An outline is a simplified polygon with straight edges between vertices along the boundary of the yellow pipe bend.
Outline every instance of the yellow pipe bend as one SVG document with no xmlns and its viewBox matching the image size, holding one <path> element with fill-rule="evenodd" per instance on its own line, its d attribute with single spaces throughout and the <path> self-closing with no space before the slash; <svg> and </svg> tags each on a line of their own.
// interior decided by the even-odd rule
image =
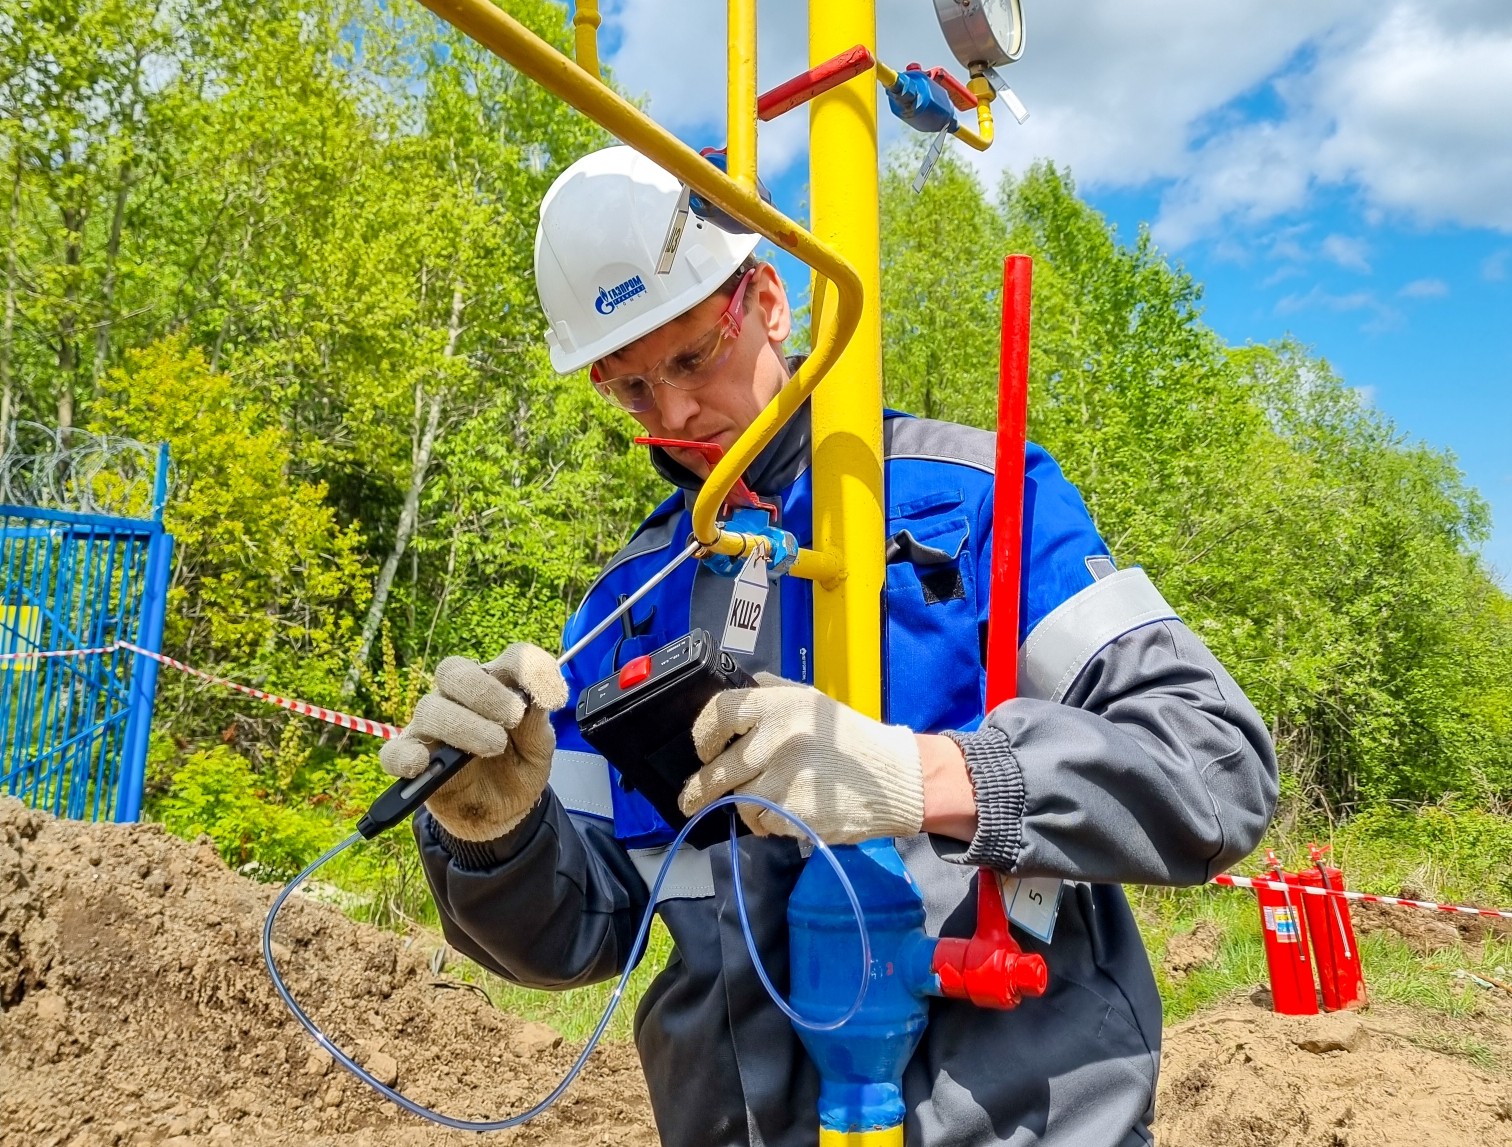
<svg viewBox="0 0 1512 1147">
<path fill-rule="evenodd" d="M 420 0 L 430 10 L 733 216 L 743 225 L 764 236 L 835 285 L 836 305 L 826 308 L 810 356 L 711 473 L 694 505 L 693 520 L 694 535 L 710 548 L 743 547 L 741 540 L 723 541 L 716 514 L 739 477 L 834 364 L 857 328 L 862 310 L 862 279 L 848 262 L 806 230 L 761 199 L 754 188 L 742 187 L 604 84 L 488 0 Z M 802 550 L 791 572 L 832 582 L 842 577 L 838 556 Z"/>
<path fill-rule="evenodd" d="M 994 138 L 994 121 L 990 105 L 996 94 L 985 77 L 973 74 L 968 85 L 977 99 L 977 117 L 978 125 L 976 133 L 961 125 L 951 134 L 978 151 L 986 151 L 991 145 Z"/>
</svg>

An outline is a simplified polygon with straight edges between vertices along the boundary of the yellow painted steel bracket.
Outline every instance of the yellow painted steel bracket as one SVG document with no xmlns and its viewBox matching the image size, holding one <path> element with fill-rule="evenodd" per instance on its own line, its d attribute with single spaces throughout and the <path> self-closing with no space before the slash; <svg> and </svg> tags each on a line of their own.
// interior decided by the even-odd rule
<svg viewBox="0 0 1512 1147">
<path fill-rule="evenodd" d="M 756 189 L 730 178 L 588 72 L 487 0 L 420 0 L 430 10 L 740 221 L 813 269 L 818 277 L 834 285 L 836 305 L 826 307 L 809 358 L 712 471 L 694 505 L 693 528 L 696 538 L 712 552 L 738 555 L 753 543 L 720 529 L 716 515 L 735 483 L 784 423 L 794 415 L 839 357 L 860 323 L 863 290 L 860 276 L 846 260 L 758 196 Z M 790 572 L 831 586 L 843 576 L 839 555 L 802 549 Z M 754 166 L 754 141 L 742 164 Z M 754 71 L 753 45 L 746 54 Z"/>
</svg>

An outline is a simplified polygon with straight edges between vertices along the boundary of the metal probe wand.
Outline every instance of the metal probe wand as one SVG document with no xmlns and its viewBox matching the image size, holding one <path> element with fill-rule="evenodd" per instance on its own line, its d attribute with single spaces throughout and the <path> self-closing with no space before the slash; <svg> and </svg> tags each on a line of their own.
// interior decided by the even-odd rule
<svg viewBox="0 0 1512 1147">
<path fill-rule="evenodd" d="M 432 749 L 427 767 L 413 778 L 397 780 L 375 801 L 357 823 L 357 831 L 363 838 L 371 839 L 407 818 L 433 793 L 471 759 L 470 755 L 448 745 L 438 745 Z M 695 538 L 680 552 L 576 642 L 559 656 L 556 663 L 559 668 L 564 666 L 701 547 Z"/>
</svg>

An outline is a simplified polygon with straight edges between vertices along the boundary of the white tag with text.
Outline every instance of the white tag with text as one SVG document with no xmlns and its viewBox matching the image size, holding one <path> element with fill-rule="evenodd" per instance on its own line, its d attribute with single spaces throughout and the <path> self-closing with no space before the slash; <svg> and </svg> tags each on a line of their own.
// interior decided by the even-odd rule
<svg viewBox="0 0 1512 1147">
<path fill-rule="evenodd" d="M 1055 878 L 1039 878 L 1023 879 L 1004 876 L 1000 879 L 1004 903 L 1009 920 L 1042 942 L 1050 943 L 1065 882 Z"/>
<path fill-rule="evenodd" d="M 747 560 L 736 577 L 721 645 L 722 650 L 749 655 L 755 653 L 767 596 L 770 588 L 767 574 L 768 564 L 764 555 L 757 549 Z"/>
</svg>

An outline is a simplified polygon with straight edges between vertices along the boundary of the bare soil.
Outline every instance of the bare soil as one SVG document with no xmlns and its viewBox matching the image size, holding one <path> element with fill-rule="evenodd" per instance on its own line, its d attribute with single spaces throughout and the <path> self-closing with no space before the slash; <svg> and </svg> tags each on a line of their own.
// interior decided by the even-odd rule
<svg viewBox="0 0 1512 1147">
<path fill-rule="evenodd" d="M 289 1015 L 273 988 L 259 948 L 262 922 L 277 890 L 230 872 L 207 842 L 187 843 L 152 825 L 87 824 L 56 819 L 0 797 L 0 1143 L 8 1147 L 98 1147 L 104 1145 L 293 1144 L 330 1147 L 478 1144 L 477 1136 L 433 1127 L 385 1102 L 331 1061 Z M 394 934 L 353 922 L 328 905 L 292 897 L 279 916 L 275 956 L 295 997 L 341 1048 L 361 1049 L 370 1069 L 422 1103 L 465 1118 L 498 1118 L 534 1104 L 566 1073 L 575 1053 L 549 1032 L 498 1013 L 483 997 L 433 976 L 421 951 Z M 573 1089 L 542 1118 L 492 1140 L 536 1147 L 652 1147 L 656 1142 L 638 1059 L 628 1044 L 602 1045 Z"/>
<path fill-rule="evenodd" d="M 475 1136 L 432 1127 L 381 1100 L 331 1062 L 286 1012 L 262 964 L 259 930 L 276 890 L 228 871 L 207 842 L 184 842 L 151 825 L 97 825 L 60 821 L 0 797 L 0 1145 L 7 1147 L 298 1145 L 336 1147 L 476 1144 Z M 1458 1144 L 1512 1147 L 1512 1078 L 1440 1049 L 1471 1038 L 1512 1064 L 1512 1001 L 1503 1011 L 1458 1027 L 1398 1009 L 1303 1019 L 1282 1018 L 1245 1002 L 1168 1029 L 1158 1109 L 1161 1147 L 1447 1147 Z M 534 1103 L 562 1077 L 576 1052 L 548 1029 L 501 1014 L 463 984 L 432 974 L 420 945 L 348 919 L 327 905 L 295 897 L 280 916 L 276 955 L 292 991 L 339 1046 L 358 1049 L 369 1069 L 423 1103 L 469 1118 L 496 1118 Z M 656 1138 L 634 1048 L 612 1043 L 599 1048 L 574 1090 L 540 1120 L 490 1140 L 536 1147 L 654 1147 Z"/>
</svg>

